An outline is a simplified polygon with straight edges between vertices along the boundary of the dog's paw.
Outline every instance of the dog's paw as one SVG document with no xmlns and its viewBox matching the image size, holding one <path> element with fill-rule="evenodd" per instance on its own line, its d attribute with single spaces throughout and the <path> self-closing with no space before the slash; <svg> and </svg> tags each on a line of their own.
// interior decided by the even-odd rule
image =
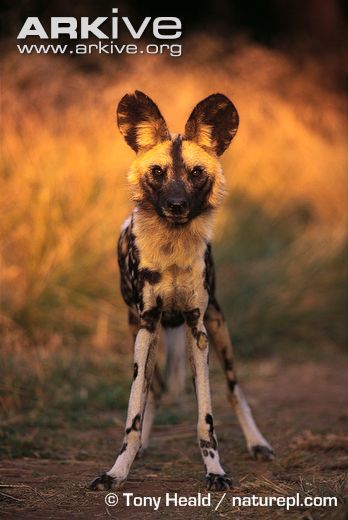
<svg viewBox="0 0 348 520">
<path fill-rule="evenodd" d="M 110 490 L 112 487 L 114 479 L 110 476 L 105 473 L 103 473 L 103 474 L 95 478 L 89 485 L 89 489 L 94 491 L 101 490 Z"/>
<path fill-rule="evenodd" d="M 253 445 L 255 446 L 251 446 L 250 451 L 254 459 L 264 461 L 271 461 L 275 459 L 275 454 L 272 448 L 268 445 Z"/>
<path fill-rule="evenodd" d="M 207 490 L 212 491 L 224 491 L 231 488 L 232 486 L 232 481 L 225 473 L 224 475 L 218 474 L 208 473 L 210 474 L 206 475 L 206 480 Z"/>
</svg>

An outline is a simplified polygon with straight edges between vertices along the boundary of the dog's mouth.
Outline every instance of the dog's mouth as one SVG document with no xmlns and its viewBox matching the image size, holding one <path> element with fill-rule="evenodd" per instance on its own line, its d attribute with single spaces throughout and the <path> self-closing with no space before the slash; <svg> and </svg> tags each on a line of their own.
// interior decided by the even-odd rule
<svg viewBox="0 0 348 520">
<path fill-rule="evenodd" d="M 166 220 L 170 223 L 176 225 L 182 225 L 186 224 L 189 220 L 189 215 L 188 213 L 182 214 L 174 214 L 170 212 L 166 211 L 163 211 L 163 215 Z"/>
</svg>

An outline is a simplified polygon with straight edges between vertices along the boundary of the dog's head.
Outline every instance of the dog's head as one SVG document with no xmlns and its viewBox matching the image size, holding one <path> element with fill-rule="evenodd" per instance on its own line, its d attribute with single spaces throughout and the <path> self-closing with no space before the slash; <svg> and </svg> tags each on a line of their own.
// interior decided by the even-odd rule
<svg viewBox="0 0 348 520">
<path fill-rule="evenodd" d="M 134 199 L 139 206 L 151 211 L 155 210 L 157 214 L 171 224 L 183 225 L 204 212 L 208 212 L 216 208 L 222 200 L 224 193 L 225 181 L 218 157 L 226 150 L 238 129 L 238 113 L 232 102 L 223 94 L 213 94 L 197 104 L 186 123 L 184 136 L 179 135 L 172 138 L 165 122 L 156 104 L 142 92 L 136 91 L 131 95 L 125 95 L 119 103 L 117 111 L 117 120 L 119 128 L 129 146 L 138 154 L 131 167 L 128 178 Z"/>
</svg>

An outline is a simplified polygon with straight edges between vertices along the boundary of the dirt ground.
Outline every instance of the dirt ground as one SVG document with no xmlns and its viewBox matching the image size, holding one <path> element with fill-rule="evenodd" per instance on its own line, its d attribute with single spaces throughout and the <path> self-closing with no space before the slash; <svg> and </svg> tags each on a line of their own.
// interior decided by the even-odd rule
<svg viewBox="0 0 348 520">
<path fill-rule="evenodd" d="M 114 507 L 106 506 L 104 501 L 106 492 L 90 492 L 85 485 L 97 474 L 109 468 L 121 443 L 123 426 L 121 413 L 113 428 L 62 432 L 65 455 L 57 460 L 37 458 L 6 459 L 0 460 L 0 517 L 8 519 L 85 519 L 114 517 L 123 519 L 174 518 L 191 518 L 198 514 L 202 519 L 221 518 L 247 519 L 251 518 L 340 519 L 347 518 L 346 485 L 345 474 L 348 468 L 348 419 L 347 364 L 343 362 L 305 362 L 296 365 L 274 359 L 267 361 L 248 363 L 244 371 L 247 375 L 244 386 L 260 427 L 277 452 L 277 459 L 272 463 L 253 461 L 246 451 L 240 430 L 225 398 L 222 380 L 212 377 L 214 413 L 222 461 L 234 480 L 234 488 L 226 494 L 220 506 L 215 510 L 222 495 L 212 492 L 210 507 L 164 507 L 164 493 L 177 493 L 184 496 L 197 496 L 198 491 L 206 495 L 202 465 L 195 439 L 196 409 L 192 394 L 186 395 L 182 406 L 182 420 L 176 424 L 156 424 L 149 452 L 141 459 L 136 460 L 124 489 L 117 492 L 120 502 Z M 288 511 L 280 507 L 232 507 L 230 499 L 233 495 L 292 496 L 297 493 L 301 496 L 334 496 L 338 498 L 338 507 L 295 507 Z M 128 506 L 122 492 L 129 492 L 142 497 L 149 496 L 162 497 L 162 504 L 156 512 L 152 507 Z"/>
</svg>

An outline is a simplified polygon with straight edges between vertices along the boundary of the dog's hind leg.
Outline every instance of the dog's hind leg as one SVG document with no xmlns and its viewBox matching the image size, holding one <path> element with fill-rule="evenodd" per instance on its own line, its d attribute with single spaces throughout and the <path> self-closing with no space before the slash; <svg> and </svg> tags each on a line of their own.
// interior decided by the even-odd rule
<svg viewBox="0 0 348 520">
<path fill-rule="evenodd" d="M 185 333 L 185 329 L 184 324 L 176 327 L 163 327 L 163 333 L 166 352 L 165 380 L 166 384 L 166 389 L 171 402 L 178 403 L 184 391 L 185 385 L 185 366 L 186 356 Z"/>
<path fill-rule="evenodd" d="M 141 456 L 148 447 L 153 423 L 155 417 L 156 411 L 159 405 L 165 386 L 161 376 L 159 368 L 157 363 L 156 363 L 149 393 L 147 400 L 144 414 L 144 418 L 142 427 L 141 442 L 141 446 L 138 455 Z"/>
<path fill-rule="evenodd" d="M 228 398 L 232 405 L 236 414 L 246 440 L 248 450 L 254 458 L 265 460 L 272 460 L 274 457 L 274 451 L 270 445 L 260 432 L 254 420 L 252 413 L 242 390 L 237 382 L 234 367 L 234 355 L 231 341 L 226 322 L 217 302 L 210 303 L 206 312 L 204 322 L 208 332 L 212 344 L 215 348 L 225 373 L 227 382 Z"/>
</svg>

